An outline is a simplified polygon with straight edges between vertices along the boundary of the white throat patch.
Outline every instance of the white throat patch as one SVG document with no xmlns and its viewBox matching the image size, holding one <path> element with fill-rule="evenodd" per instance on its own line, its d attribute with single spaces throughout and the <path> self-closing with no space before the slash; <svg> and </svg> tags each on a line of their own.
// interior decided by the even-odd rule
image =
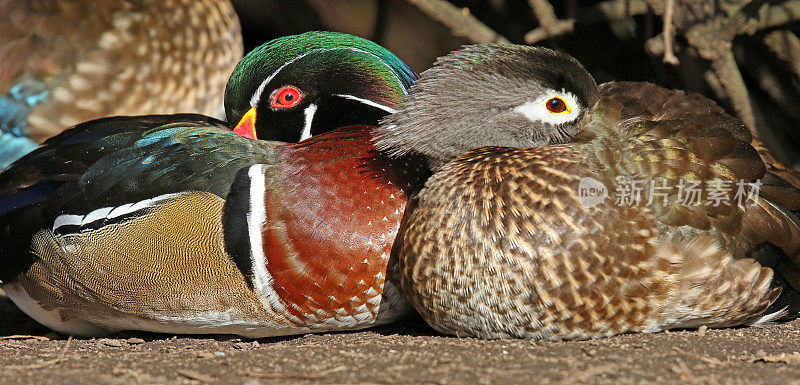
<svg viewBox="0 0 800 385">
<path fill-rule="evenodd" d="M 303 130 L 301 134 L 300 141 L 310 138 L 312 136 L 311 129 L 315 113 L 317 109 L 317 105 L 312 103 L 307 106 L 304 111 L 304 116 L 305 122 Z"/>
</svg>

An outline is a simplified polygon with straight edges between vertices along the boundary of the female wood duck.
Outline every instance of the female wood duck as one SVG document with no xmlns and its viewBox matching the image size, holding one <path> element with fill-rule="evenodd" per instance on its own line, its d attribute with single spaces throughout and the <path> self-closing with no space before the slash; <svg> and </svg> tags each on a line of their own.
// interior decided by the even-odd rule
<svg viewBox="0 0 800 385">
<path fill-rule="evenodd" d="M 242 56 L 242 40 L 238 19 L 230 2 L 221 0 L 0 0 L 0 170 L 7 168 L 13 161 L 36 148 L 45 139 L 74 124 L 110 115 L 190 112 L 206 114 L 221 113 L 222 91 L 230 73 Z"/>
<path fill-rule="evenodd" d="M 800 190 L 769 171 L 752 145 L 749 131 L 710 100 L 646 83 L 607 83 L 600 86 L 574 58 L 547 49 L 512 45 L 480 45 L 468 47 L 442 58 L 412 87 L 407 100 L 376 131 L 376 146 L 392 155 L 421 154 L 434 172 L 410 202 L 393 250 L 399 259 L 402 286 L 410 302 L 435 329 L 448 334 L 486 338 L 586 339 L 630 332 L 653 332 L 672 328 L 721 327 L 756 324 L 796 314 L 800 225 L 795 210 L 800 209 Z M 696 201 L 685 200 L 690 182 L 703 193 Z M 760 182 L 760 195 L 736 203 Z M 639 181 L 638 190 L 625 189 L 624 181 Z M 713 197 L 707 193 L 713 186 L 725 187 Z M 726 198 L 727 204 L 712 205 L 713 200 Z M 648 193 L 661 194 L 649 203 Z"/>
<path fill-rule="evenodd" d="M 206 116 L 189 114 L 107 118 L 83 123 L 54 137 L 0 175 L 0 286 L 21 309 L 42 324 L 65 334 L 94 335 L 126 329 L 173 333 L 230 333 L 258 337 L 318 331 L 363 328 L 392 321 L 409 309 L 388 267 L 389 251 L 405 207 L 407 186 L 412 180 L 406 160 L 389 159 L 372 148 L 369 126 L 336 127 L 336 123 L 344 125 L 372 123 L 399 101 L 416 75 L 391 53 L 374 43 L 345 34 L 316 32 L 277 39 L 248 54 L 234 70 L 227 88 L 226 111 L 239 124 L 231 127 Z M 255 140 L 239 136 L 297 138 L 309 135 L 309 128 L 314 137 L 299 144 Z M 319 121 L 336 115 L 336 121 Z"/>
</svg>

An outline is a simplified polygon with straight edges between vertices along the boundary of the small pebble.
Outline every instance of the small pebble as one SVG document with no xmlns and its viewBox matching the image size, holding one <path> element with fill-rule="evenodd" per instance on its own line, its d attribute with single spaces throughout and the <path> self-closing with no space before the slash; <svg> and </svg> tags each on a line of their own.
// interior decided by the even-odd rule
<svg viewBox="0 0 800 385">
<path fill-rule="evenodd" d="M 215 354 L 211 352 L 202 351 L 204 352 L 199 352 L 195 355 L 200 358 L 214 358 L 215 356 Z"/>
<path fill-rule="evenodd" d="M 145 340 L 144 340 L 140 338 L 129 338 L 127 341 L 128 343 L 132 345 L 136 345 L 145 343 Z"/>
<path fill-rule="evenodd" d="M 194 370 L 184 369 L 176 371 L 177 373 L 182 376 L 190 379 L 199 381 L 204 382 L 212 382 L 216 379 L 214 377 Z"/>
<path fill-rule="evenodd" d="M 226 356 L 226 353 L 222 352 L 214 352 L 214 355 L 218 357 L 222 357 Z"/>
<path fill-rule="evenodd" d="M 99 340 L 99 342 L 104 345 L 112 347 L 123 347 L 122 342 L 116 339 L 103 339 Z"/>
<path fill-rule="evenodd" d="M 705 336 L 706 334 L 707 329 L 708 329 L 706 325 L 701 325 L 697 330 L 697 335 L 701 337 Z"/>
<path fill-rule="evenodd" d="M 236 349 L 248 349 L 255 346 L 254 344 L 246 342 L 237 342 L 233 344 L 233 348 Z"/>
</svg>

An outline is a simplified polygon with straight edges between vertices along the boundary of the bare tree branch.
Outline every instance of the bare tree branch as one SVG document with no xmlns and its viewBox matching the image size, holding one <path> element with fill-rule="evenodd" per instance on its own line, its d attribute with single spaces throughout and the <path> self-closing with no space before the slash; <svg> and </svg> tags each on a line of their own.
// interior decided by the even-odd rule
<svg viewBox="0 0 800 385">
<path fill-rule="evenodd" d="M 557 20 L 553 23 L 552 21 L 548 21 L 546 26 L 544 20 L 539 20 L 540 27 L 530 31 L 525 35 L 524 39 L 527 44 L 533 44 L 546 39 L 572 32 L 576 21 L 585 24 L 589 24 L 606 21 L 620 20 L 632 16 L 643 14 L 648 11 L 647 3 L 643 0 L 611 0 L 589 7 L 580 9 L 576 19 Z M 530 4 L 539 19 L 539 14 L 534 4 L 540 2 L 537 0 L 529 0 Z M 548 8 L 552 11 L 552 7 Z"/>
<path fill-rule="evenodd" d="M 555 14 L 553 7 L 545 0 L 527 0 L 534 13 L 539 23 L 540 27 L 527 33 L 523 39 L 529 44 L 534 44 L 539 41 L 555 36 L 571 32 L 574 27 L 574 20 L 558 20 Z"/>
<path fill-rule="evenodd" d="M 793 33 L 786 31 L 775 31 L 768 34 L 764 37 L 764 44 L 779 58 L 788 64 L 795 75 L 800 79 L 800 39 Z"/>
<path fill-rule="evenodd" d="M 712 61 L 711 66 L 718 77 L 740 119 L 751 131 L 754 135 L 754 137 L 758 137 L 754 114 L 748 91 L 738 67 L 732 51 L 728 50 L 723 56 Z"/>
<path fill-rule="evenodd" d="M 534 13 L 540 26 L 550 33 L 554 33 L 559 20 L 556 17 L 554 9 L 547 0 L 527 0 Z"/>
<path fill-rule="evenodd" d="M 721 100 L 727 98 L 727 94 L 724 89 L 722 85 L 720 80 L 714 71 L 709 70 L 704 73 L 703 79 L 704 80 L 716 97 L 716 98 Z"/>
<path fill-rule="evenodd" d="M 785 2 L 764 7 L 759 12 L 758 21 L 755 30 L 761 30 L 778 27 L 788 23 L 800 20 L 800 0 L 790 0 Z"/>
<path fill-rule="evenodd" d="M 509 41 L 481 22 L 471 14 L 467 8 L 460 9 L 447 1 L 443 0 L 406 0 L 411 4 L 415 6 L 435 20 L 447 26 L 455 36 L 463 37 L 468 39 L 474 43 L 509 43 Z"/>
<path fill-rule="evenodd" d="M 701 57 L 711 62 L 711 67 L 725 92 L 738 116 L 753 133 L 757 137 L 756 122 L 749 94 L 733 54 L 732 49 L 732 41 L 739 34 L 753 32 L 757 23 L 758 17 L 764 13 L 770 7 L 763 4 L 766 0 L 756 0 L 738 9 L 730 15 L 718 15 L 700 23 L 675 27 L 684 31 L 683 35 L 691 46 L 695 48 Z M 666 58 L 668 47 L 654 41 L 657 37 L 648 42 L 647 49 L 652 53 L 664 52 Z M 669 2 L 673 0 L 667 0 L 667 5 L 663 10 L 664 14 L 670 12 Z M 669 32 L 665 30 L 660 38 L 667 42 L 665 35 Z"/>
<path fill-rule="evenodd" d="M 540 41 L 553 37 L 569 33 L 573 31 L 575 22 L 574 18 L 566 20 L 559 20 L 556 24 L 552 26 L 552 30 L 548 31 L 542 27 L 537 28 L 528 32 L 524 37 L 525 42 L 528 44 L 534 44 Z"/>
<path fill-rule="evenodd" d="M 663 62 L 673 65 L 679 65 L 679 59 L 674 55 L 673 46 L 674 31 L 673 30 L 673 19 L 675 4 L 674 0 L 667 0 L 665 14 L 663 24 L 664 24 L 663 31 L 664 51 Z"/>
</svg>

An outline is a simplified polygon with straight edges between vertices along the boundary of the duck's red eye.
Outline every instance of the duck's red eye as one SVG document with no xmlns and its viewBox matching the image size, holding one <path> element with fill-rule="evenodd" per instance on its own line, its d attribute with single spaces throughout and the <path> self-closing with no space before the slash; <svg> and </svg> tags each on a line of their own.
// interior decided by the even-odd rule
<svg viewBox="0 0 800 385">
<path fill-rule="evenodd" d="M 550 112 L 554 113 L 558 113 L 569 112 L 568 107 L 566 103 L 562 98 L 558 97 L 553 97 L 546 101 L 546 107 Z"/>
<path fill-rule="evenodd" d="M 284 109 L 291 108 L 299 104 L 303 97 L 301 91 L 296 87 L 288 85 L 275 90 L 272 94 L 271 99 L 271 107 L 275 108 Z"/>
</svg>

